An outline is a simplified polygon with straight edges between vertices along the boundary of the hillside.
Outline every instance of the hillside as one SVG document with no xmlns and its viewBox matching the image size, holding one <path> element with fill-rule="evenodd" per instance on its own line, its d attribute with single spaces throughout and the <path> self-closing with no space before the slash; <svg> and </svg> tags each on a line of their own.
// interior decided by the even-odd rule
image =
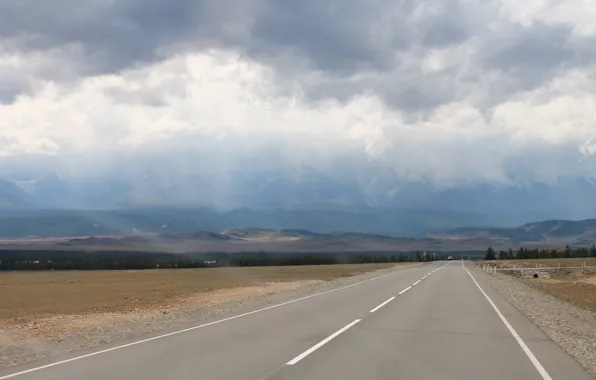
<svg viewBox="0 0 596 380">
<path fill-rule="evenodd" d="M 429 236 L 436 238 L 451 239 L 459 239 L 482 238 L 495 239 L 517 244 L 529 242 L 538 242 L 556 244 L 591 244 L 596 242 L 596 219 L 589 219 L 580 221 L 558 220 L 551 220 L 539 222 L 529 223 L 513 228 L 459 228 L 443 233 L 430 234 Z"/>
<path fill-rule="evenodd" d="M 14 209 L 18 209 L 29 208 L 35 206 L 36 202 L 35 198 L 31 195 L 25 191 L 13 182 L 0 179 L 0 209 L 10 208 Z"/>
<path fill-rule="evenodd" d="M 304 230 L 278 230 L 254 228 L 230 229 L 217 232 L 201 231 L 188 234 L 143 234 L 132 236 L 96 236 L 80 238 L 56 238 L 13 240 L 0 241 L 0 249 L 53 250 L 101 251 L 107 250 L 180 253 L 221 252 L 276 252 L 280 253 L 301 252 L 325 253 L 340 252 L 355 252 L 442 251 L 481 251 L 491 244 L 490 239 L 478 238 L 457 240 L 443 239 L 428 239 L 398 238 L 375 234 L 353 233 L 322 234 Z"/>
</svg>

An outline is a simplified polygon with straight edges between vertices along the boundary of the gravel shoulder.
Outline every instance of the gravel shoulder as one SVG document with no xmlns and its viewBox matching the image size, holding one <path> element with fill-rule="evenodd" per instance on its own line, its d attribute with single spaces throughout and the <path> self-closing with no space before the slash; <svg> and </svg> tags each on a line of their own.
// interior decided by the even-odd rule
<svg viewBox="0 0 596 380">
<path fill-rule="evenodd" d="M 249 311 L 362 281 L 391 272 L 406 270 L 419 264 L 403 264 L 387 269 L 383 269 L 327 281 L 315 280 L 303 280 L 287 282 L 275 282 L 254 286 L 250 286 L 199 293 L 174 299 L 151 308 L 122 312 L 107 312 L 66 315 L 60 315 L 29 321 L 0 325 L 0 369 L 43 359 L 47 359 L 78 350 L 146 336 L 163 331 L 196 324 L 209 318 L 226 316 Z"/>
<path fill-rule="evenodd" d="M 506 274 L 497 273 L 491 275 L 485 274 L 487 284 L 501 295 L 535 324 L 551 339 L 558 344 L 565 350 L 581 365 L 596 378 L 596 313 L 573 305 L 539 290 L 521 280 Z"/>
</svg>

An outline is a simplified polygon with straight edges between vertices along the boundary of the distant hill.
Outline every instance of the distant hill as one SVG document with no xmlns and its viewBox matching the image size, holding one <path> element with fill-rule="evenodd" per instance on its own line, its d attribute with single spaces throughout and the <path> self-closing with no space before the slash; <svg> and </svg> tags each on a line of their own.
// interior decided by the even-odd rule
<svg viewBox="0 0 596 380">
<path fill-rule="evenodd" d="M 442 233 L 429 234 L 433 238 L 454 239 L 487 238 L 519 244 L 526 242 L 539 242 L 557 244 L 557 243 L 568 244 L 591 244 L 596 242 L 596 219 L 589 219 L 580 221 L 558 220 L 552 220 L 530 223 L 514 228 L 458 228 Z"/>
<path fill-rule="evenodd" d="M 499 249 L 516 248 L 520 246 L 533 247 L 550 247 L 568 244 L 574 246 L 596 243 L 596 219 L 580 221 L 548 221 L 525 224 L 516 228 L 459 228 L 445 233 L 437 234 L 424 238 L 414 238 L 394 237 L 381 234 L 356 232 L 326 233 L 300 229 L 239 228 L 221 229 L 217 232 L 202 229 L 197 231 L 183 232 L 168 232 L 161 228 L 156 232 L 138 232 L 134 234 L 97 234 L 93 236 L 70 238 L 46 238 L 8 240 L 0 241 L 0 249 L 69 250 L 99 251 L 108 250 L 174 253 L 189 253 L 276 252 L 280 253 L 299 252 L 325 253 L 358 252 L 412 252 L 416 251 L 439 252 L 482 252 L 489 246 Z M 73 223 L 76 219 L 65 218 L 64 223 Z M 110 232 L 106 226 L 92 228 Z M 96 214 L 92 213 L 86 217 L 99 219 Z M 141 219 L 132 219 L 139 223 L 148 221 Z M 111 221 L 104 214 L 104 221 Z"/>
<path fill-rule="evenodd" d="M 243 229 L 222 230 L 218 233 L 204 231 L 188 234 L 147 234 L 123 237 L 109 236 L 101 236 L 82 238 L 72 238 L 30 239 L 0 242 L 0 251 L 8 249 L 33 250 L 83 250 L 88 252 L 110 250 L 144 252 L 181 253 L 201 253 L 266 252 L 289 253 L 293 252 L 330 253 L 353 252 L 401 252 L 428 251 L 432 252 L 451 251 L 484 251 L 492 242 L 488 239 L 467 239 L 457 240 L 398 238 L 375 234 L 357 233 L 324 234 L 303 230 L 280 230 L 249 228 Z"/>
</svg>

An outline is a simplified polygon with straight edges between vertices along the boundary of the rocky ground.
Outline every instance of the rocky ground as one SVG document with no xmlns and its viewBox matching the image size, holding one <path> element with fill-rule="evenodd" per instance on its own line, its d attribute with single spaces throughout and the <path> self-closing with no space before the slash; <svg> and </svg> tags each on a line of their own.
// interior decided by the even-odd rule
<svg viewBox="0 0 596 380">
<path fill-rule="evenodd" d="M 525 315 L 554 341 L 564 349 L 580 364 L 593 375 L 596 376 L 596 313 L 569 303 L 544 292 L 531 285 L 530 281 L 521 279 L 505 274 L 498 273 L 491 275 L 486 275 L 488 282 L 492 288 L 500 294 Z"/>
</svg>

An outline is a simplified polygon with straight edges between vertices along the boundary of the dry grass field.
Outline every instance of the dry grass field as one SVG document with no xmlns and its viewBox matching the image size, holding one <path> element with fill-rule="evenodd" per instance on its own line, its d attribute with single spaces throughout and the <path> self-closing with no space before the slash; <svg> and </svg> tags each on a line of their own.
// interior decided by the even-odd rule
<svg viewBox="0 0 596 380">
<path fill-rule="evenodd" d="M 400 265 L 405 268 L 411 264 L 393 264 L 368 264 L 312 266 L 262 267 L 162 270 L 114 271 L 70 271 L 20 272 L 0 273 L 0 322 L 17 319 L 28 320 L 55 315 L 81 314 L 89 312 L 102 312 L 123 311 L 157 305 L 173 299 L 211 291 L 269 284 L 313 280 L 325 281 Z"/>
<path fill-rule="evenodd" d="M 524 278 L 521 280 L 542 291 L 580 307 L 596 312 L 596 270 L 581 267 L 583 262 L 588 266 L 596 266 L 596 258 L 574 258 L 572 259 L 547 259 L 525 260 L 493 261 L 492 264 L 507 266 L 534 268 L 539 264 L 544 267 L 550 267 L 558 269 L 547 270 L 551 278 Z M 513 275 L 521 278 L 520 271 L 502 271 L 505 273 Z M 575 267 L 570 269 L 567 267 Z"/>
</svg>

